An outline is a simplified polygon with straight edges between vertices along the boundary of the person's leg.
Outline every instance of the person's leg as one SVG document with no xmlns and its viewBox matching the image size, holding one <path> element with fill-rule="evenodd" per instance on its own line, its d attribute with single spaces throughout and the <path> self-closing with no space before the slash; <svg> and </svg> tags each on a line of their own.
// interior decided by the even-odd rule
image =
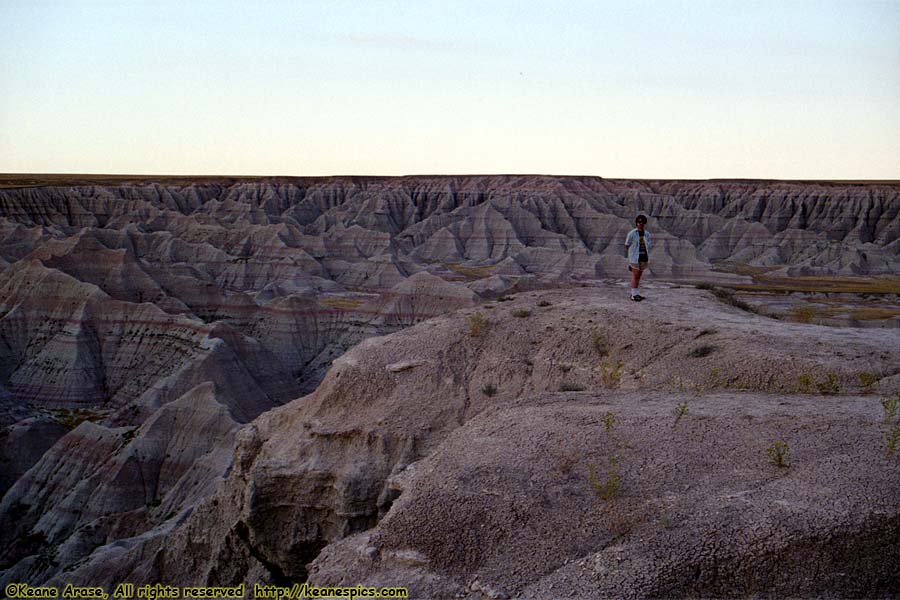
<svg viewBox="0 0 900 600">
<path fill-rule="evenodd" d="M 640 270 L 636 265 L 632 265 L 631 268 L 632 277 L 631 278 L 631 296 L 633 297 L 637 295 L 637 289 L 639 284 L 640 274 Z"/>
</svg>

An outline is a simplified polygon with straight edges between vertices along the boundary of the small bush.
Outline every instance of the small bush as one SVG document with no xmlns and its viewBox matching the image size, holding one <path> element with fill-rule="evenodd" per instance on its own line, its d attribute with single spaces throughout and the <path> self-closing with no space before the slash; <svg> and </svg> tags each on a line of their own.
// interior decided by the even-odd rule
<svg viewBox="0 0 900 600">
<path fill-rule="evenodd" d="M 603 415 L 602 420 L 607 434 L 610 434 L 614 426 L 618 421 L 618 420 L 615 414 L 611 412 L 608 412 Z"/>
<path fill-rule="evenodd" d="M 782 441 L 776 441 L 767 449 L 767 453 L 771 462 L 779 468 L 788 468 L 790 465 L 788 461 L 790 452 L 788 444 Z"/>
<path fill-rule="evenodd" d="M 675 419 L 675 425 L 677 426 L 678 422 L 685 416 L 687 415 L 688 411 L 688 406 L 686 402 L 681 402 L 676 406 L 675 411 L 676 418 Z"/>
<path fill-rule="evenodd" d="M 486 333 L 490 325 L 489 321 L 480 313 L 476 313 L 469 316 L 468 321 L 470 329 L 470 335 L 474 337 L 478 337 Z"/>
<path fill-rule="evenodd" d="M 551 306 L 551 303 L 545 300 L 542 300 L 537 303 L 538 308 L 539 307 L 547 307 Z"/>
<path fill-rule="evenodd" d="M 814 385 L 812 377 L 808 374 L 805 373 L 798 376 L 797 387 L 797 391 L 804 393 L 809 393 L 813 391 Z"/>
<path fill-rule="evenodd" d="M 869 388 L 873 385 L 878 381 L 878 377 L 876 374 L 869 372 L 862 372 L 858 374 L 858 378 L 860 386 L 865 389 Z"/>
<path fill-rule="evenodd" d="M 566 382 L 560 385 L 560 391 L 565 392 L 580 392 L 586 390 L 585 386 L 574 383 Z"/>
<path fill-rule="evenodd" d="M 707 377 L 707 384 L 709 388 L 714 388 L 720 386 L 720 379 L 719 377 L 720 373 L 718 368 L 712 368 Z"/>
<path fill-rule="evenodd" d="M 711 345 L 702 345 L 697 347 L 690 351 L 689 356 L 695 358 L 700 358 L 705 357 L 713 353 L 717 348 Z"/>
<path fill-rule="evenodd" d="M 482 391 L 484 395 L 489 397 L 493 397 L 498 391 L 495 385 L 491 383 L 488 383 L 483 386 Z"/>
<path fill-rule="evenodd" d="M 897 423 L 886 435 L 886 449 L 888 457 L 892 457 L 896 452 L 898 445 L 900 442 L 900 423 Z"/>
<path fill-rule="evenodd" d="M 810 323 L 816 314 L 815 308 L 811 305 L 805 304 L 792 307 L 790 315 L 795 321 L 803 323 Z"/>
<path fill-rule="evenodd" d="M 572 370 L 573 366 L 569 364 L 560 364 L 558 368 L 559 368 L 561 372 L 566 373 L 567 373 Z"/>
<path fill-rule="evenodd" d="M 894 419 L 897 415 L 900 408 L 900 392 L 898 392 L 897 397 L 888 399 L 887 398 L 880 400 L 884 410 L 884 421 L 888 422 Z"/>
<path fill-rule="evenodd" d="M 497 298 L 498 303 L 499 302 L 503 302 L 512 301 L 515 299 L 511 296 L 503 295 Z"/>
<path fill-rule="evenodd" d="M 617 470 L 618 460 L 617 456 L 610 459 L 610 465 L 605 482 L 601 482 L 597 476 L 595 468 L 593 464 L 588 464 L 589 474 L 589 483 L 594 491 L 602 500 L 607 501 L 613 498 L 618 492 L 621 486 L 621 477 Z"/>
<path fill-rule="evenodd" d="M 517 318 L 526 318 L 531 316 L 531 311 L 523 309 L 519 309 L 512 311 L 511 315 Z"/>
<path fill-rule="evenodd" d="M 830 371 L 823 380 L 815 384 L 820 393 L 824 395 L 833 395 L 840 392 L 840 388 L 837 383 L 836 378 L 836 374 Z"/>
<path fill-rule="evenodd" d="M 624 366 L 623 362 L 619 361 L 614 365 L 611 359 L 600 363 L 600 375 L 601 383 L 606 387 L 610 389 L 616 388 L 620 385 L 622 373 Z"/>
<path fill-rule="evenodd" d="M 606 357 L 609 353 L 609 344 L 607 334 L 600 330 L 595 329 L 591 333 L 591 337 L 592 345 L 596 352 L 602 357 Z"/>
</svg>

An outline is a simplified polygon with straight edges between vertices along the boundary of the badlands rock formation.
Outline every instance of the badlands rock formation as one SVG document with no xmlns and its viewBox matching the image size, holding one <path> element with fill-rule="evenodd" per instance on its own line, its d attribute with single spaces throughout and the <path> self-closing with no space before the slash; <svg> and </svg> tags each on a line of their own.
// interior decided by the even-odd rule
<svg viewBox="0 0 900 600">
<path fill-rule="evenodd" d="M 885 449 L 888 430 L 878 395 L 859 389 L 859 372 L 873 373 L 875 393 L 894 394 L 900 387 L 896 361 L 900 342 L 892 330 L 862 331 L 783 323 L 721 305 L 707 292 L 684 288 L 656 289 L 652 301 L 635 306 L 622 304 L 619 290 L 581 289 L 520 294 L 512 301 L 459 311 L 384 337 L 369 338 L 335 361 L 317 391 L 264 414 L 238 432 L 231 467 L 213 494 L 143 534 L 97 547 L 87 556 L 57 552 L 52 569 L 23 559 L 10 573 L 51 578 L 52 582 L 173 581 L 198 584 L 309 581 L 318 584 L 407 585 L 417 597 L 580 597 L 780 594 L 884 595 L 900 591 L 895 558 L 900 548 L 899 457 Z M 774 466 L 767 451 L 778 440 L 789 444 L 788 468 Z M 612 468 L 621 480 L 620 488 L 606 500 L 593 487 L 607 484 Z M 4 512 L 13 512 L 10 497 L 34 504 L 18 484 L 4 501 Z M 482 334 L 472 335 L 471 318 L 478 310 L 489 323 Z M 686 403 L 688 412 L 678 420 L 677 404 Z"/>
<path fill-rule="evenodd" d="M 900 271 L 900 185 L 739 181 L 661 182 L 564 177 L 464 177 L 57 181 L 31 186 L 10 177 L 0 189 L 0 554 L 0 581 L 220 583 L 259 580 L 407 584 L 421 597 L 582 596 L 775 593 L 863 595 L 900 593 L 888 558 L 899 553 L 897 459 L 885 451 L 892 424 L 883 422 L 878 399 L 899 392 L 898 338 L 891 329 L 861 331 L 778 321 L 730 307 L 683 281 L 753 282 L 746 274 L 891 276 Z M 653 302 L 623 304 L 621 243 L 638 211 L 651 216 Z M 782 470 L 767 462 L 766 449 L 778 439 L 790 443 L 792 466 Z M 616 468 L 622 490 L 606 501 L 595 490 Z M 689 413 L 675 425 L 673 409 L 687 402 Z"/>
</svg>

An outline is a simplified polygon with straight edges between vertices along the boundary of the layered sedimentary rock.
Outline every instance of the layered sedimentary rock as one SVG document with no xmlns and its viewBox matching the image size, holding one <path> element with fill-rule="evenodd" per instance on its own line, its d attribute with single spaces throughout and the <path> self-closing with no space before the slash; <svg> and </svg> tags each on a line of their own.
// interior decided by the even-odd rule
<svg viewBox="0 0 900 600">
<path fill-rule="evenodd" d="M 0 188 L 0 493 L 0 580 L 8 581 L 219 583 L 253 580 L 407 584 L 428 597 L 447 589 L 464 596 L 552 596 L 551 586 L 567 585 L 583 596 L 628 588 L 657 595 L 754 593 L 753 589 L 800 595 L 833 588 L 853 596 L 898 590 L 875 548 L 897 549 L 896 487 L 889 486 L 874 396 L 841 397 L 830 413 L 818 414 L 807 394 L 822 390 L 897 392 L 896 337 L 887 331 L 859 332 L 776 322 L 718 303 L 709 294 L 672 288 L 651 307 L 621 303 L 621 291 L 566 291 L 506 298 L 523 290 L 624 278 L 622 243 L 638 211 L 651 216 L 653 281 L 714 278 L 724 265 L 785 275 L 892 275 L 900 271 L 900 185 L 738 181 L 664 182 L 568 177 L 499 176 L 92 182 Z M 588 463 L 602 476 L 613 454 L 622 460 L 623 498 L 614 512 L 595 498 Z M 794 435 L 797 467 L 773 477 L 759 441 L 771 431 Z M 459 551 L 475 517 L 500 535 L 472 556 Z M 692 424 L 670 432 L 671 406 L 680 401 L 691 403 Z M 678 551 L 664 569 L 650 570 L 672 530 Z M 851 540 L 848 553 L 823 556 L 820 542 L 838 536 Z M 619 416 L 615 446 L 596 421 L 609 411 Z M 685 448 L 684 462 L 668 464 L 668 447 L 651 439 Z M 763 579 L 751 574 L 789 554 L 792 558 Z M 691 540 L 705 536 L 713 547 L 692 558 Z M 735 565 L 745 579 L 715 575 L 718 564 Z M 543 548 L 534 535 L 551 528 L 557 541 Z M 566 451 L 523 454 L 518 449 L 549 445 Z M 806 565 L 817 565 L 826 576 L 814 587 Z M 713 447 L 722 461 L 707 465 L 703 450 Z M 732 518 L 740 502 L 748 502 L 747 519 Z M 747 422 L 735 444 L 734 419 Z M 750 465 L 735 475 L 728 462 Z M 860 574 L 838 582 L 841 569 Z M 815 504 L 815 519 L 798 518 Z M 843 451 L 840 439 L 859 439 Z M 490 297 L 504 301 L 475 308 Z"/>
<path fill-rule="evenodd" d="M 777 322 L 720 304 L 709 293 L 682 289 L 655 291 L 653 307 L 622 305 L 619 292 L 590 289 L 520 294 L 512 301 L 459 311 L 388 336 L 368 339 L 336 361 L 315 393 L 265 413 L 239 432 L 230 471 L 215 493 L 183 517 L 122 543 L 103 546 L 70 570 L 60 563 L 54 582 L 134 579 L 211 585 L 255 581 L 410 586 L 416 597 L 549 596 L 557 589 L 574 589 L 578 595 L 725 595 L 754 593 L 868 595 L 896 592 L 899 584 L 890 559 L 900 548 L 896 456 L 885 453 L 886 425 L 877 395 L 860 395 L 859 372 L 872 373 L 871 390 L 894 395 L 900 385 L 895 359 L 900 347 L 891 331 L 868 332 Z M 768 451 L 775 441 L 787 441 L 791 452 L 786 469 L 772 464 Z M 621 486 L 605 500 L 600 493 L 615 468 Z M 488 323 L 475 335 L 470 324 L 477 310 Z M 848 541 L 844 551 L 829 550 L 837 537 Z M 683 401 L 689 408 L 680 419 L 674 409 Z"/>
</svg>

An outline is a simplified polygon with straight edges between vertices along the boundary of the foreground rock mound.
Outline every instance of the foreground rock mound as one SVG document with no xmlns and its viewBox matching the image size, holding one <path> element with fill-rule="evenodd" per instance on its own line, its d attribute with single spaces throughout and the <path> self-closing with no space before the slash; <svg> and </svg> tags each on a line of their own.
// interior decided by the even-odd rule
<svg viewBox="0 0 900 600">
<path fill-rule="evenodd" d="M 409 586 L 415 597 L 512 597 L 785 594 L 883 595 L 900 593 L 893 557 L 900 551 L 900 489 L 897 485 L 898 455 L 888 455 L 884 417 L 878 395 L 861 394 L 859 373 L 871 375 L 866 389 L 894 395 L 900 386 L 896 362 L 900 341 L 889 331 L 836 330 L 815 325 L 783 324 L 721 304 L 708 292 L 678 288 L 654 290 L 650 300 L 637 305 L 623 301 L 623 289 L 586 289 L 519 294 L 512 300 L 458 311 L 388 336 L 368 339 L 334 362 L 321 386 L 312 394 L 265 413 L 237 433 L 232 465 L 213 494 L 144 534 L 97 547 L 77 563 L 61 563 L 43 576 L 54 582 L 158 581 L 186 585 L 269 581 Z M 786 442 L 785 468 L 777 466 L 769 452 Z M 22 574 L 37 558 L 22 558 L 9 573 Z M 37 523 L 27 535 L 44 532 Z"/>
</svg>

